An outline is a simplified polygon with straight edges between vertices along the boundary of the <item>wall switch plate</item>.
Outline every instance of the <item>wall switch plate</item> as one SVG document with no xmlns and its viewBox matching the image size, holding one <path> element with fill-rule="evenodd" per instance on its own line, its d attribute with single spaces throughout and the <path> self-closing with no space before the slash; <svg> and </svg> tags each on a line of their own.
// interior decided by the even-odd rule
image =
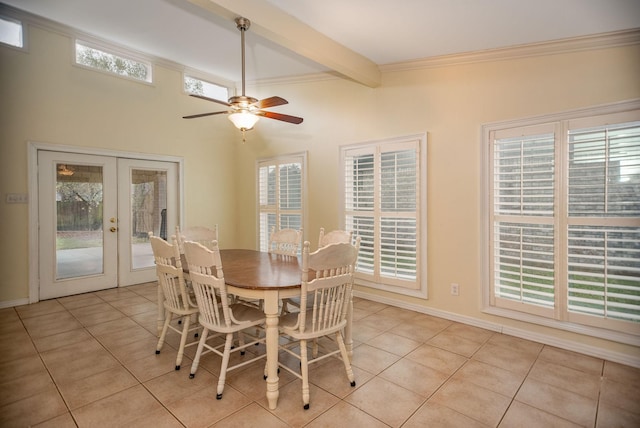
<svg viewBox="0 0 640 428">
<path fill-rule="evenodd" d="M 28 203 L 28 194 L 22 193 L 7 193 L 5 199 L 6 203 L 19 204 L 24 204 Z"/>
<path fill-rule="evenodd" d="M 451 283 L 450 287 L 451 293 L 452 295 L 457 296 L 459 295 L 459 284 L 455 283 Z"/>
</svg>

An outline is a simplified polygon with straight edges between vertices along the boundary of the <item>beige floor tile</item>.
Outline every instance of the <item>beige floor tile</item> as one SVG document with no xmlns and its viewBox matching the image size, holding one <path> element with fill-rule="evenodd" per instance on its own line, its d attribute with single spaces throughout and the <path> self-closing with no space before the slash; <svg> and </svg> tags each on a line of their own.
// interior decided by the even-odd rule
<svg viewBox="0 0 640 428">
<path fill-rule="evenodd" d="M 46 365 L 56 383 L 71 382 L 86 378 L 92 375 L 114 368 L 119 365 L 118 361 L 98 344 L 94 341 L 85 341 L 76 344 L 61 348 L 41 354 Z M 86 345 L 86 349 L 82 349 L 82 345 Z"/>
<path fill-rule="evenodd" d="M 73 410 L 113 394 L 130 388 L 138 384 L 137 380 L 122 366 L 116 366 L 105 371 L 93 374 L 84 378 L 68 382 L 58 382 L 57 385 L 69 409 Z"/>
<path fill-rule="evenodd" d="M 207 387 L 190 394 L 182 397 L 167 404 L 168 410 L 180 420 L 185 425 L 190 428 L 202 428 L 207 427 L 229 416 L 250 403 L 248 398 L 230 386 L 225 386 L 222 398 L 218 400 L 216 397 L 217 393 L 217 389 L 215 384 L 211 384 Z"/>
<path fill-rule="evenodd" d="M 44 315 L 59 312 L 63 312 L 67 309 L 56 300 L 46 300 L 37 303 L 21 306 L 14 307 L 21 319 L 25 319 Z"/>
<path fill-rule="evenodd" d="M 395 363 L 380 374 L 379 377 L 394 383 L 419 395 L 426 399 L 432 395 L 448 378 L 448 375 L 431 368 L 408 359 L 403 359 Z"/>
<path fill-rule="evenodd" d="M 355 377 L 356 386 L 352 387 L 347 377 L 344 365 L 341 360 L 333 359 L 324 364 L 320 365 L 311 365 L 309 373 L 310 382 L 318 386 L 328 392 L 342 399 L 373 378 L 373 374 L 352 365 L 352 369 Z"/>
<path fill-rule="evenodd" d="M 303 409 L 302 392 L 302 384 L 300 380 L 296 380 L 280 387 L 277 408 L 274 410 L 269 411 L 289 425 L 293 427 L 302 427 L 338 403 L 339 399 L 333 395 L 310 383 L 310 404 L 309 409 Z M 256 402 L 264 408 L 268 410 L 268 404 L 266 396 Z"/>
<path fill-rule="evenodd" d="M 413 351 L 405 357 L 410 360 L 426 366 L 445 374 L 450 375 L 459 369 L 462 365 L 466 363 L 467 358 L 451 352 L 425 344 Z"/>
<path fill-rule="evenodd" d="M 517 350 L 525 353 L 534 355 L 537 357 L 543 348 L 542 344 L 524 339 L 519 338 L 505 334 L 494 334 L 489 338 L 488 343 L 495 345 L 505 347 L 513 350 Z"/>
<path fill-rule="evenodd" d="M 407 419 L 423 404 L 425 400 L 422 396 L 397 385 L 380 377 L 376 377 L 361 387 L 345 398 L 345 401 L 392 427 L 399 427 Z"/>
<path fill-rule="evenodd" d="M 139 296 L 132 291 L 131 291 L 126 288 L 110 288 L 112 289 L 103 290 L 96 292 L 95 291 L 95 295 L 100 297 L 102 299 L 107 302 L 117 301 L 117 300 L 134 298 Z"/>
<path fill-rule="evenodd" d="M 81 328 L 83 326 L 68 312 L 57 312 L 28 318 L 23 321 L 26 329 L 33 338 L 39 338 Z"/>
<path fill-rule="evenodd" d="M 148 381 L 144 383 L 145 387 L 161 402 L 165 405 L 196 393 L 197 391 L 217 385 L 218 378 L 205 370 L 199 370 L 193 379 L 189 379 L 189 372 L 181 370 L 177 371 L 173 370 L 168 373 Z"/>
<path fill-rule="evenodd" d="M 63 298 L 58 299 L 59 303 L 63 306 L 68 310 L 104 303 L 104 300 L 103 300 L 94 294 L 80 294 L 82 295 L 71 296 Z"/>
<path fill-rule="evenodd" d="M 124 314 L 111 306 L 107 303 L 98 304 L 70 310 L 71 312 L 83 326 L 87 327 L 121 318 L 125 316 Z"/>
<path fill-rule="evenodd" d="M 37 424 L 59 416 L 67 412 L 67 409 L 62 398 L 53 384 L 43 391 L 37 394 L 8 404 L 0 407 L 0 426 L 5 427 L 25 427 Z"/>
<path fill-rule="evenodd" d="M 155 378 L 166 374 L 175 371 L 175 361 L 176 355 L 172 352 L 162 352 L 159 354 L 154 354 L 152 358 L 147 354 L 140 359 L 128 361 L 122 364 L 136 377 L 138 381 L 143 383 Z M 191 360 L 185 357 L 180 371 L 188 374 L 190 369 Z"/>
<path fill-rule="evenodd" d="M 24 329 L 23 330 L 4 335 L 0 341 L 0 363 L 6 362 L 37 355 L 37 351 L 31 339 Z"/>
<path fill-rule="evenodd" d="M 462 337 L 470 341 L 482 344 L 491 338 L 495 333 L 492 331 L 477 327 L 456 322 L 455 322 L 448 326 L 444 332 L 457 336 Z"/>
<path fill-rule="evenodd" d="M 231 415 L 219 421 L 211 426 L 213 428 L 288 428 L 289 426 L 281 420 L 271 413 L 255 403 L 252 403 L 247 406 L 237 411 Z"/>
<path fill-rule="evenodd" d="M 41 359 L 36 353 L 25 357 L 0 363 L 0 383 L 2 383 L 23 377 L 32 374 L 47 374 L 46 369 Z"/>
<path fill-rule="evenodd" d="M 469 382 L 508 397 L 514 397 L 516 393 L 522 384 L 525 378 L 525 374 L 512 372 L 474 360 L 470 360 L 459 370 L 454 374 L 453 379 Z"/>
<path fill-rule="evenodd" d="M 414 413 L 402 427 L 405 428 L 422 428 L 426 427 L 449 428 L 487 428 L 488 426 L 468 417 L 449 408 L 429 401 Z"/>
<path fill-rule="evenodd" d="M 598 410 L 596 425 L 597 428 L 618 427 L 640 427 L 640 414 L 627 411 L 609 404 L 600 402 Z"/>
<path fill-rule="evenodd" d="M 304 428 L 344 427 L 356 427 L 379 428 L 386 428 L 388 425 L 359 409 L 343 401 L 322 414 Z"/>
<path fill-rule="evenodd" d="M 539 359 L 534 364 L 528 376 L 529 378 L 536 379 L 540 381 L 590 398 L 597 399 L 599 394 L 601 379 L 600 374 L 592 373 L 588 373 L 565 366 L 552 363 L 548 361 Z"/>
<path fill-rule="evenodd" d="M 157 342 L 157 338 L 150 332 L 139 325 L 133 327 L 97 335 L 96 336 L 97 338 L 104 347 L 108 349 L 116 349 L 128 344 L 138 342 L 138 341 L 152 339 Z M 155 345 L 153 348 L 153 352 L 155 352 Z"/>
<path fill-rule="evenodd" d="M 536 354 L 517 349 L 513 349 L 503 346 L 498 346 L 491 343 L 491 339 L 473 355 L 472 359 L 478 361 L 500 368 L 521 374 L 526 374 L 530 369 L 536 359 Z M 499 335 L 493 335 L 492 339 L 497 336 Z"/>
<path fill-rule="evenodd" d="M 376 312 L 357 321 L 359 325 L 365 325 L 369 326 L 386 331 L 404 322 L 396 317 L 385 315 L 380 312 Z"/>
<path fill-rule="evenodd" d="M 388 306 L 378 312 L 379 314 L 399 319 L 405 321 L 405 322 L 410 321 L 423 314 L 414 311 L 392 306 Z"/>
<path fill-rule="evenodd" d="M 482 343 L 477 341 L 471 340 L 453 333 L 447 329 L 428 340 L 427 344 L 467 357 L 471 357 L 482 345 Z"/>
<path fill-rule="evenodd" d="M 496 426 L 502 418 L 511 402 L 511 398 L 497 393 L 468 382 L 454 379 L 450 380 L 429 399 L 429 402 L 450 408 L 475 420 L 489 426 Z"/>
<path fill-rule="evenodd" d="M 636 383 L 624 383 L 605 378 L 602 383 L 602 388 L 600 392 L 600 401 L 621 409 L 637 414 L 640 414 L 640 384 Z"/>
<path fill-rule="evenodd" d="M 384 330 L 371 325 L 363 324 L 361 326 L 360 321 L 355 322 L 354 320 L 353 327 L 352 336 L 353 340 L 362 342 L 366 342 L 379 335 L 385 332 Z"/>
<path fill-rule="evenodd" d="M 126 317 L 122 317 L 109 321 L 104 322 L 90 326 L 86 327 L 86 330 L 96 337 L 101 337 L 111 333 L 114 333 L 118 331 L 125 330 L 140 326 L 135 321 L 130 318 Z"/>
<path fill-rule="evenodd" d="M 610 379 L 619 382 L 624 383 L 628 383 L 636 385 L 640 385 L 640 368 L 633 367 L 627 366 L 617 363 L 606 361 L 604 364 L 604 378 Z"/>
<path fill-rule="evenodd" d="M 433 324 L 431 325 L 423 325 L 413 322 L 407 322 L 409 323 L 400 324 L 390 329 L 388 332 L 414 340 L 423 343 L 427 341 L 445 329 L 448 325 Z"/>
<path fill-rule="evenodd" d="M 102 427 L 109 428 L 119 426 L 131 426 L 132 421 L 141 418 L 145 415 L 163 408 L 146 389 L 141 384 L 133 387 L 71 411 L 80 428 L 98 428 Z"/>
<path fill-rule="evenodd" d="M 355 349 L 352 361 L 352 365 L 364 370 L 370 373 L 377 374 L 383 371 L 401 358 L 400 356 L 391 353 L 365 344 L 362 344 Z"/>
<path fill-rule="evenodd" d="M 154 317 L 157 313 L 157 306 L 155 303 L 151 302 L 146 299 L 142 298 L 146 302 L 132 305 L 127 305 L 118 309 L 123 313 L 128 316 L 149 312 L 154 314 Z"/>
<path fill-rule="evenodd" d="M 38 424 L 32 426 L 35 428 L 76 428 L 77 426 L 70 412 L 68 412 L 61 415 Z"/>
<path fill-rule="evenodd" d="M 157 339 L 149 334 L 149 336 L 136 341 L 118 346 L 113 346 L 108 348 L 111 353 L 122 363 L 126 365 L 131 362 L 135 361 L 150 355 L 156 355 Z M 163 351 L 172 355 L 174 368 L 175 368 L 177 355 L 177 351 L 167 346 L 164 346 Z M 184 355 L 179 366 L 190 367 L 192 361 L 188 356 Z"/>
<path fill-rule="evenodd" d="M 539 358 L 543 360 L 547 361 L 577 370 L 590 373 L 594 373 L 598 375 L 602 375 L 604 361 L 598 358 L 593 357 L 562 349 L 546 345 L 545 346 L 540 353 Z"/>
<path fill-rule="evenodd" d="M 0 407 L 38 394 L 46 391 L 55 386 L 53 381 L 46 370 L 39 370 L 34 373 L 14 378 L 5 382 L 0 382 Z"/>
<path fill-rule="evenodd" d="M 141 415 L 127 423 L 127 427 L 144 428 L 184 428 L 183 424 L 179 422 L 177 418 L 169 412 L 166 408 L 162 407 Z"/>
<path fill-rule="evenodd" d="M 547 428 L 551 427 L 558 428 L 577 428 L 581 426 L 569 421 L 527 405 L 518 401 L 514 401 L 509 408 L 505 416 L 499 426 L 501 428 Z"/>
<path fill-rule="evenodd" d="M 354 308 L 364 309 L 370 312 L 377 312 L 382 310 L 388 307 L 388 305 L 370 300 L 354 298 L 353 304 Z"/>
<path fill-rule="evenodd" d="M 530 406 L 580 425 L 587 426 L 593 426 L 595 423 L 597 400 L 588 398 L 548 384 L 533 379 L 527 378 L 514 399 Z"/>
<path fill-rule="evenodd" d="M 92 339 L 90 333 L 84 328 L 79 328 L 52 335 L 39 338 L 33 338 L 33 342 L 39 352 L 44 352 L 53 350 L 87 340 Z"/>
<path fill-rule="evenodd" d="M 367 344 L 386 351 L 400 356 L 404 356 L 421 345 L 423 343 L 389 332 L 385 332 L 369 340 Z"/>
</svg>

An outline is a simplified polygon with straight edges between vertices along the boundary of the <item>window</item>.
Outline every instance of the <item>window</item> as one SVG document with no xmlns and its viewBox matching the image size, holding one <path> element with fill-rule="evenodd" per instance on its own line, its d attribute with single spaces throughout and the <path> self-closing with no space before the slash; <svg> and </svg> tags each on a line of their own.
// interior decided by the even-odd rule
<svg viewBox="0 0 640 428">
<path fill-rule="evenodd" d="M 23 25 L 21 21 L 2 16 L 0 16 L 0 42 L 4 43 L 8 45 L 20 48 L 24 47 Z"/>
<path fill-rule="evenodd" d="M 418 297 L 426 297 L 426 136 L 411 136 L 406 138 L 347 146 L 341 149 L 341 163 L 343 167 L 343 183 L 344 187 L 343 202 L 345 228 L 361 238 L 361 243 L 356 275 L 359 284 Z"/>
<path fill-rule="evenodd" d="M 277 230 L 285 228 L 301 229 L 304 222 L 304 199 L 306 154 L 301 154 L 258 161 L 259 234 L 260 249 L 267 252 L 269 236 L 273 226 Z"/>
<path fill-rule="evenodd" d="M 185 92 L 192 94 L 200 95 L 227 102 L 228 98 L 228 88 L 191 76 L 185 75 L 184 78 L 184 88 Z"/>
<path fill-rule="evenodd" d="M 547 122 L 502 128 L 498 125 L 486 128 L 488 191 L 488 281 L 489 307 L 509 310 L 500 314 L 518 318 L 515 311 L 555 320 L 567 324 L 589 326 L 637 334 L 640 321 L 640 109 L 620 113 L 600 114 L 595 111 L 587 117 L 545 118 Z"/>
<path fill-rule="evenodd" d="M 150 64 L 145 62 L 123 57 L 116 54 L 107 52 L 84 42 L 76 41 L 75 48 L 75 60 L 77 64 L 91 68 L 103 71 L 145 82 L 151 82 L 152 76 L 151 72 L 152 68 Z"/>
</svg>

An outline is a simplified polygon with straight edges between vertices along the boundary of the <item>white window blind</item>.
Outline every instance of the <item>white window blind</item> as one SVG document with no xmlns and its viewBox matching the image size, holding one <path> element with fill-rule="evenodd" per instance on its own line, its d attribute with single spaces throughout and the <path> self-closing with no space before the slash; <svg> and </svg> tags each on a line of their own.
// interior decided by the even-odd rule
<svg viewBox="0 0 640 428">
<path fill-rule="evenodd" d="M 357 277 L 363 280 L 363 284 L 402 293 L 425 296 L 426 292 L 423 281 L 423 272 L 425 268 L 426 241 L 421 237 L 422 228 L 426 226 L 420 211 L 427 206 L 420 189 L 427 184 L 420 181 L 426 176 L 421 158 L 421 140 L 413 138 L 397 141 L 372 143 L 347 147 L 342 149 L 342 161 L 344 169 L 344 200 L 345 228 L 361 238 L 360 251 L 357 266 Z"/>
<path fill-rule="evenodd" d="M 570 117 L 531 125 L 497 128 L 487 132 L 489 153 L 488 159 L 489 243 L 489 306 L 541 316 L 559 321 L 638 335 L 640 319 L 640 110 L 632 110 L 618 113 Z M 516 312 L 506 312 L 517 318 Z M 593 330 L 594 335 L 606 336 Z"/>
<path fill-rule="evenodd" d="M 272 228 L 281 229 L 286 228 L 301 229 L 303 223 L 304 191 L 304 155 L 290 157 L 258 161 L 259 215 L 259 240 L 261 250 L 267 251 L 269 235 Z"/>
</svg>

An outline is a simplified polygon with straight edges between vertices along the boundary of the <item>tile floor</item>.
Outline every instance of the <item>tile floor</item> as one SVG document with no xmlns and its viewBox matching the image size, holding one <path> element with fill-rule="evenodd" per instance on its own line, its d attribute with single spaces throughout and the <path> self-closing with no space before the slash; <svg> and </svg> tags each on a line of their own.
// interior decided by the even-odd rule
<svg viewBox="0 0 640 428">
<path fill-rule="evenodd" d="M 229 374 L 222 400 L 215 400 L 219 358 L 206 355 L 194 380 L 188 377 L 194 347 L 188 348 L 180 371 L 174 371 L 177 335 L 172 334 L 160 355 L 155 355 L 156 335 L 156 284 L 150 283 L 121 289 L 107 290 L 0 310 L 0 427 L 261 427 L 566 427 L 640 427 L 640 370 L 603 360 L 362 299 L 354 300 L 354 369 L 358 386 L 351 389 L 339 361 L 330 359 L 311 367 L 311 409 L 302 410 L 300 381 L 283 370 L 280 375 L 280 397 L 277 410 L 268 411 L 261 361 Z"/>
</svg>

